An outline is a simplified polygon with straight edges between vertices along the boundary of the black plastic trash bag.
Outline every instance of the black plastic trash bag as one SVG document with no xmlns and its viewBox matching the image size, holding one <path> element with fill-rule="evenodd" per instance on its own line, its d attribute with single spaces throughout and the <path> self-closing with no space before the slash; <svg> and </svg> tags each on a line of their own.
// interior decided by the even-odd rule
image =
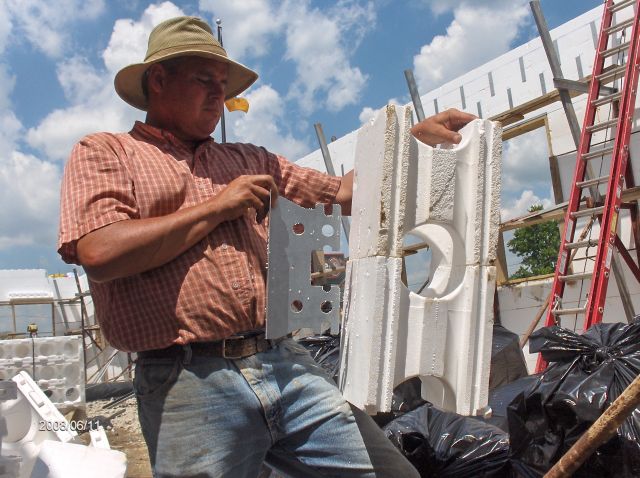
<svg viewBox="0 0 640 478">
<path fill-rule="evenodd" d="M 580 437 L 602 413 L 624 390 L 640 372 L 640 321 L 632 324 L 596 324 L 582 336 L 558 327 L 541 328 L 531 336 L 531 352 L 541 352 L 546 361 L 553 362 L 530 388 L 514 399 L 507 411 L 512 452 L 512 464 L 517 476 L 542 476 Z M 618 430 L 616 436 L 597 450 L 573 476 L 578 477 L 640 477 L 640 410 L 636 409 Z"/>
<path fill-rule="evenodd" d="M 310 353 L 313 359 L 327 371 L 336 383 L 338 377 L 340 362 L 339 363 L 340 341 L 340 335 L 321 334 L 323 335 L 317 335 L 309 336 L 299 340 L 298 343 L 304 346 Z"/>
<path fill-rule="evenodd" d="M 493 334 L 491 360 L 489 383 L 489 391 L 514 381 L 522 377 L 526 377 L 528 373 L 524 356 L 519 343 L 519 336 L 500 325 L 493 325 Z"/>
<path fill-rule="evenodd" d="M 443 411 L 429 403 L 425 404 L 395 419 L 383 428 L 392 442 L 416 468 L 422 477 L 454 477 L 458 478 L 471 477 L 489 477 L 496 478 L 509 476 L 509 436 L 498 428 L 471 417 L 466 417 L 450 412 Z"/>
<path fill-rule="evenodd" d="M 530 389 L 540 378 L 536 375 L 529 375 L 501 386 L 493 390 L 489 391 L 488 405 L 492 411 L 491 416 L 485 419 L 485 421 L 498 427 L 508 433 L 509 431 L 507 413 L 508 407 L 513 400 L 520 394 L 526 390 Z"/>
</svg>

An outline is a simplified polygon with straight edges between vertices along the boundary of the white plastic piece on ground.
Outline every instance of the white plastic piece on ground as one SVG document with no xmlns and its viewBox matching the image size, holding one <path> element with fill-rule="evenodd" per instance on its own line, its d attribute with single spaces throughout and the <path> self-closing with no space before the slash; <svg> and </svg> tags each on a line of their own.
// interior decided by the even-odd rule
<svg viewBox="0 0 640 478">
<path fill-rule="evenodd" d="M 411 136 L 412 108 L 390 106 L 360 130 L 356 148 L 354 192 L 350 246 L 344 302 L 346 313 L 342 331 L 340 388 L 348 401 L 370 413 L 390 410 L 393 388 L 407 379 L 416 376 L 421 377 L 423 397 L 437 405 L 464 415 L 479 414 L 487 403 L 493 315 L 492 309 L 495 284 L 495 254 L 498 234 L 501 155 L 501 128 L 490 121 L 474 120 L 462 130 L 462 143 L 449 149 L 435 149 L 419 143 Z M 431 251 L 431 281 L 419 295 L 408 290 L 402 281 L 402 258 L 403 238 L 409 233 L 428 243 Z"/>
<path fill-rule="evenodd" d="M 96 430 L 92 428 L 89 430 L 91 442 L 91 446 L 98 448 L 110 450 L 110 445 L 104 427 L 98 426 Z"/>
<path fill-rule="evenodd" d="M 115 450 L 109 450 L 70 443 L 65 443 L 47 440 L 42 443 L 39 455 L 33 469 L 32 478 L 123 478 L 126 474 L 127 462 L 126 455 L 122 452 Z"/>
<path fill-rule="evenodd" d="M 21 372 L 12 379 L 17 384 L 18 394 L 16 399 L 0 403 L 0 414 L 6 419 L 8 433 L 3 442 L 3 453 L 18 455 L 23 459 L 19 477 L 29 478 L 35 460 L 38 455 L 41 444 L 46 440 L 53 440 L 63 442 L 72 441 L 77 434 L 71 427 L 69 423 L 26 372 Z"/>
<path fill-rule="evenodd" d="M 34 338 L 9 340 L 0 341 L 0 379 L 9 379 L 21 371 L 25 371 L 33 376 L 35 363 L 35 375 L 34 379 L 40 388 L 48 394 L 50 399 L 58 409 L 65 411 L 71 409 L 85 406 L 85 390 L 84 369 L 81 336 L 63 336 L 59 337 Z"/>
</svg>

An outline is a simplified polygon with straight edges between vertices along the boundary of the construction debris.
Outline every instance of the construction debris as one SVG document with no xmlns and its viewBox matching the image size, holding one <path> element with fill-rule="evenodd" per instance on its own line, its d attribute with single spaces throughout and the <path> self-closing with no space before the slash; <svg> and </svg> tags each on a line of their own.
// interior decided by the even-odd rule
<svg viewBox="0 0 640 478">
<path fill-rule="evenodd" d="M 88 476 L 104 478 L 121 478 L 125 476 L 127 465 L 126 455 L 122 452 L 110 449 L 107 438 L 102 427 L 92 421 L 76 419 L 70 421 L 62 415 L 27 372 L 22 371 L 9 382 L 16 385 L 17 394 L 6 393 L 6 400 L 0 402 L 1 431 L 3 454 L 5 450 L 14 457 L 8 459 L 3 456 L 0 460 L 0 464 L 3 468 L 0 476 L 8 478 L 84 478 Z M 77 436 L 83 432 L 90 432 L 90 440 L 95 446 L 87 446 Z M 2 389 L 6 391 L 8 382 L 2 381 Z"/>
<path fill-rule="evenodd" d="M 508 409 L 509 430 L 511 439 L 513 465 L 524 476 L 543 476 L 601 415 L 640 373 L 640 322 L 637 317 L 632 325 L 599 323 L 582 335 L 557 327 L 542 328 L 531 336 L 531 350 L 542 352 L 542 357 L 551 364 L 532 385 L 513 400 Z M 578 477 L 640 477 L 640 410 L 636 409 L 621 425 L 612 439 L 598 449 L 573 476 Z"/>
</svg>

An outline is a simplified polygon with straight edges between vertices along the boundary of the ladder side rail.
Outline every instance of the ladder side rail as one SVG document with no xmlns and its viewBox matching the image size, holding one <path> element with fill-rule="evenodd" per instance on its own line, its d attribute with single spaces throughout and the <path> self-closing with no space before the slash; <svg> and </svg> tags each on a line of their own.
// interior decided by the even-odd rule
<svg viewBox="0 0 640 478">
<path fill-rule="evenodd" d="M 583 121 L 583 127 L 581 131 L 581 137 L 576 156 L 576 164 L 570 197 L 565 215 L 564 228 L 561 241 L 552 288 L 552 302 L 547 314 L 545 326 L 555 325 L 555 317 L 552 311 L 556 308 L 564 292 L 565 282 L 560 280 L 560 275 L 566 275 L 570 257 L 566 244 L 573 240 L 577 218 L 572 217 L 571 213 L 577 210 L 580 203 L 581 189 L 575 185 L 584 179 L 587 162 L 582 159 L 582 155 L 588 152 L 591 134 L 587 127 L 592 126 L 595 116 L 595 109 L 590 102 L 598 97 L 600 88 L 600 83 L 596 78 L 602 71 L 604 67 L 604 59 L 599 53 L 606 48 L 609 36 L 606 30 L 610 27 L 613 16 L 610 7 L 614 0 L 607 0 L 605 4 L 596 51 L 596 58 L 594 62 L 588 96 L 586 112 Z"/>
<path fill-rule="evenodd" d="M 638 38 L 640 18 L 638 11 L 640 0 L 636 4 L 636 13 L 632 29 L 631 42 L 627 59 L 622 99 L 618 120 L 614 145 L 614 154 L 612 158 L 606 200 L 607 206 L 604 210 L 601 225 L 598 251 L 594 265 L 594 276 L 591 283 L 588 306 L 584 324 L 584 331 L 596 323 L 602 322 L 612 256 L 614 252 L 622 190 L 624 185 L 624 178 L 629 155 L 629 143 L 635 105 L 640 59 L 640 51 Z"/>
<path fill-rule="evenodd" d="M 551 302 L 547 312 L 545 326 L 551 326 L 556 324 L 556 319 L 553 311 L 558 308 L 561 303 L 565 287 L 565 282 L 560 280 L 560 276 L 566 275 L 571 261 L 570 251 L 565 245 L 573 241 L 578 218 L 572 217 L 572 212 L 577 211 L 579 207 L 583 191 L 576 184 L 584 179 L 587 163 L 582 156 L 589 151 L 592 133 L 589 129 L 595 118 L 596 107 L 592 103 L 599 95 L 601 82 L 596 77 L 602 73 L 604 66 L 604 58 L 600 53 L 606 49 L 610 36 L 609 30 L 614 15 L 611 9 L 614 0 L 605 0 L 592 74 L 589 88 L 588 97 L 581 135 L 576 154 L 576 164 L 570 196 L 565 215 L 564 230 L 560 240 L 560 247 L 551 292 Z M 539 353 L 535 371 L 540 372 L 547 368 L 547 363 Z"/>
</svg>

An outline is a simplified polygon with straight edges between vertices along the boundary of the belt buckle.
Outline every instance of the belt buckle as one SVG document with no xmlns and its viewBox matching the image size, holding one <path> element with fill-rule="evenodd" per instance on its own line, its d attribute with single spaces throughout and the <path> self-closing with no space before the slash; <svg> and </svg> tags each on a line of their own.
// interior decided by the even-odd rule
<svg viewBox="0 0 640 478">
<path fill-rule="evenodd" d="M 222 357 L 226 359 L 239 359 L 244 358 L 242 354 L 237 355 L 233 355 L 227 354 L 227 341 L 231 342 L 236 341 L 242 340 L 246 340 L 246 338 L 244 337 L 239 337 L 235 338 L 228 338 L 222 339 Z"/>
</svg>

